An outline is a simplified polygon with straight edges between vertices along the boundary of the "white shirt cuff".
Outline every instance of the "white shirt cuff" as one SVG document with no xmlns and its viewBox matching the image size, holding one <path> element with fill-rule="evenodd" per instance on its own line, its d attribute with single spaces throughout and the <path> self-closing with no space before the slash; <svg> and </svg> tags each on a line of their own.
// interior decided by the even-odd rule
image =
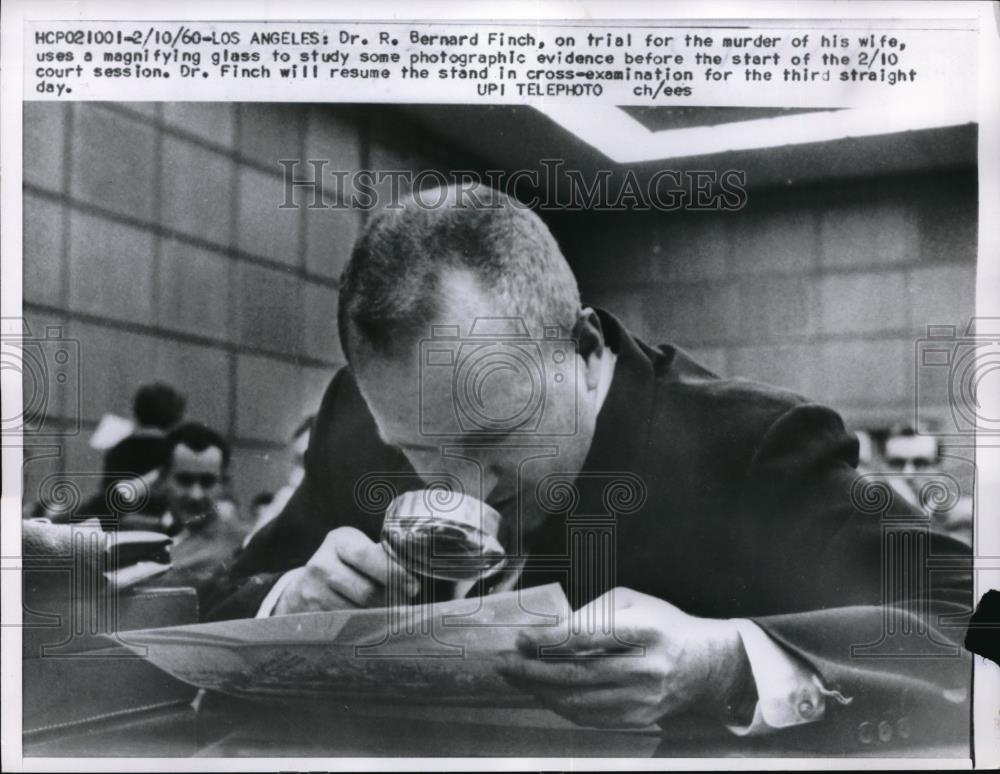
<svg viewBox="0 0 1000 774">
<path fill-rule="evenodd" d="M 818 676 L 774 641 L 755 623 L 746 619 L 734 619 L 745 649 L 757 691 L 758 699 L 751 722 L 745 726 L 726 725 L 730 731 L 739 736 L 762 735 L 779 729 L 817 721 L 825 714 L 825 697 Z"/>
<path fill-rule="evenodd" d="M 255 618 L 266 618 L 271 616 L 280 598 L 286 587 L 300 575 L 305 570 L 304 566 L 287 572 L 281 576 L 277 580 L 262 602 Z"/>
</svg>

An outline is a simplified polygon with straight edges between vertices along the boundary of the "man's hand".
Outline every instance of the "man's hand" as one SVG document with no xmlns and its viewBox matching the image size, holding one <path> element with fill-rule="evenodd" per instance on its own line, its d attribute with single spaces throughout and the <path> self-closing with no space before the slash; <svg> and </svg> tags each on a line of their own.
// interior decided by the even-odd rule
<svg viewBox="0 0 1000 774">
<path fill-rule="evenodd" d="M 568 641 L 565 628 L 520 631 L 516 653 L 505 654 L 499 672 L 512 685 L 533 694 L 553 711 L 583 726 L 634 728 L 648 726 L 667 716 L 684 713 L 703 714 L 726 720 L 737 705 L 754 704 L 753 679 L 738 631 L 731 621 L 697 618 L 660 599 L 619 587 L 574 613 Z M 593 633 L 588 633 L 587 622 L 597 622 Z"/>
<path fill-rule="evenodd" d="M 340 527 L 329 532 L 321 545 L 305 566 L 293 571 L 294 577 L 282 593 L 273 611 L 274 615 L 351 608 L 374 607 L 402 603 L 419 591 L 419 583 L 385 552 L 381 545 L 372 541 L 361 531 L 351 527 Z"/>
</svg>

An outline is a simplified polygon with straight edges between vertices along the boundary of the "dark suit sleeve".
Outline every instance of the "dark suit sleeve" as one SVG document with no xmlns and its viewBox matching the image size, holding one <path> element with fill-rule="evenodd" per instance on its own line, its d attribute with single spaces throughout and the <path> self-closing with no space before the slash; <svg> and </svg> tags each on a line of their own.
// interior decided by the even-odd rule
<svg viewBox="0 0 1000 774">
<path fill-rule="evenodd" d="M 756 595 L 776 612 L 752 618 L 771 638 L 810 665 L 829 692 L 823 726 L 841 725 L 842 739 L 863 747 L 911 737 L 953 739 L 968 731 L 971 663 L 960 644 L 972 603 L 970 548 L 936 531 L 928 518 L 894 495 L 884 480 L 856 472 L 856 443 L 835 412 L 809 403 L 791 409 L 770 426 L 757 448 L 746 479 L 744 495 L 755 514 L 743 543 L 760 558 Z M 938 484 L 947 489 L 948 479 L 944 476 Z M 839 701 L 833 690 L 850 702 Z"/>
<path fill-rule="evenodd" d="M 322 541 L 322 537 L 310 541 L 308 537 L 314 530 L 309 528 L 308 514 L 313 512 L 314 502 L 304 481 L 284 508 L 281 514 L 259 531 L 245 548 L 235 554 L 199 591 L 202 620 L 218 620 L 254 617 L 274 583 L 286 572 L 304 564 Z"/>
</svg>

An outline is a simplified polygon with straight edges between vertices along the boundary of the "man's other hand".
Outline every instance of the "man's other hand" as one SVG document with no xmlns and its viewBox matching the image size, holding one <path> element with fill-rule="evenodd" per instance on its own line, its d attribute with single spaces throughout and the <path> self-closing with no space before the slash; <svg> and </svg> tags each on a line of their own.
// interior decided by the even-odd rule
<svg viewBox="0 0 1000 774">
<path fill-rule="evenodd" d="M 746 700 L 747 687 L 754 683 L 738 630 L 733 622 L 692 617 L 666 601 L 625 588 L 614 589 L 573 614 L 568 638 L 565 626 L 519 632 L 516 652 L 504 654 L 498 671 L 513 686 L 533 694 L 547 707 L 578 724 L 597 727 L 636 728 L 648 726 L 668 716 L 689 713 L 725 719 Z"/>
<path fill-rule="evenodd" d="M 293 571 L 294 576 L 283 591 L 273 611 L 275 615 L 354 608 L 373 607 L 402 603 L 414 596 L 419 589 L 419 583 L 386 553 L 382 545 L 374 542 L 361 531 L 351 527 L 340 527 L 329 532 L 321 545 L 305 566 Z"/>
</svg>

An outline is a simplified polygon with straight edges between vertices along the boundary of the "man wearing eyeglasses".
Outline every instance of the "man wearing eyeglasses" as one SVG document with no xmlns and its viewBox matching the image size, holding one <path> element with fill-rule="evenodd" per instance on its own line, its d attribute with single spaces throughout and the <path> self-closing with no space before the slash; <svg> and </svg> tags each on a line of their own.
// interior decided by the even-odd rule
<svg viewBox="0 0 1000 774">
<path fill-rule="evenodd" d="M 184 423 L 167 435 L 168 463 L 161 472 L 160 480 L 168 508 L 159 521 L 162 530 L 173 536 L 174 542 L 171 549 L 172 569 L 157 579 L 157 585 L 199 586 L 227 559 L 240 547 L 248 529 L 239 517 L 233 504 L 224 497 L 230 452 L 227 442 L 216 431 L 197 423 Z"/>
</svg>

